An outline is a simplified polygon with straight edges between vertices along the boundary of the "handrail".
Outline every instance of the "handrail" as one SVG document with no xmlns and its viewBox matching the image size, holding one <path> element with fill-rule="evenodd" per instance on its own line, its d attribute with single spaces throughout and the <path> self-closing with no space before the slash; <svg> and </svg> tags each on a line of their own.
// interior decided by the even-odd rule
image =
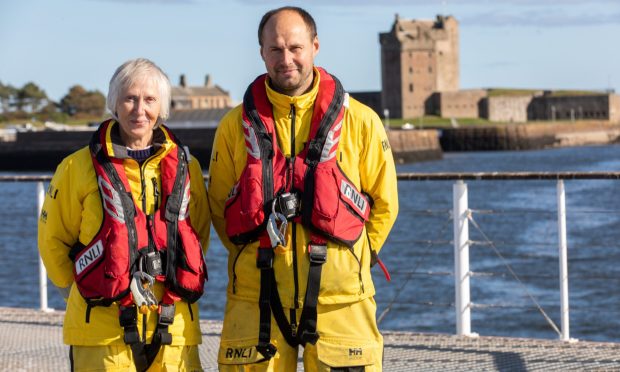
<svg viewBox="0 0 620 372">
<path fill-rule="evenodd" d="M 469 297 L 469 279 L 473 274 L 469 268 L 469 247 L 473 242 L 469 240 L 468 225 L 472 211 L 467 204 L 467 187 L 464 180 L 554 180 L 558 182 L 557 189 L 557 201 L 559 265 L 561 321 L 561 340 L 570 342 L 569 323 L 567 254 L 566 233 L 566 221 L 565 196 L 563 180 L 610 179 L 620 179 L 620 172 L 448 172 L 444 173 L 397 173 L 398 180 L 405 181 L 455 181 L 453 189 L 453 208 L 452 212 L 454 235 L 453 241 L 455 257 L 455 303 L 457 323 L 457 335 L 476 336 L 471 330 L 470 323 L 470 311 L 474 306 Z M 51 180 L 51 175 L 20 174 L 22 175 L 0 175 L 0 182 L 38 182 L 37 189 L 39 208 L 41 208 L 45 191 L 43 183 Z M 47 308 L 46 270 L 40 262 L 40 275 L 41 309 L 45 311 L 53 310 Z M 205 181 L 209 178 L 208 174 L 203 174 Z"/>
<path fill-rule="evenodd" d="M 444 173 L 397 173 L 398 180 L 554 180 L 587 179 L 620 179 L 620 172 L 448 172 Z"/>
<path fill-rule="evenodd" d="M 469 180 L 553 180 L 600 179 L 620 179 L 620 172 L 603 172 L 599 171 L 591 172 L 579 172 L 574 172 L 455 172 L 433 173 L 420 173 L 416 172 L 406 173 L 397 173 L 397 179 L 402 181 L 413 180 L 421 181 L 424 180 L 432 181 Z M 21 174 L 17 175 L 0 175 L 0 182 L 24 182 L 51 181 L 52 175 L 38 175 Z M 204 173 L 204 179 L 208 181 L 209 175 Z"/>
</svg>

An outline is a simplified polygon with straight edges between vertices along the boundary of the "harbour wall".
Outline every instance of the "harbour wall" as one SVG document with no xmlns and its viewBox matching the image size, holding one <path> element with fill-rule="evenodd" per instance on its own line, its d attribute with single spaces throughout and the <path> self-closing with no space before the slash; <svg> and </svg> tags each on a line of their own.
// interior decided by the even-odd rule
<svg viewBox="0 0 620 372">
<path fill-rule="evenodd" d="M 443 151 L 491 151 L 514 150 L 529 150 L 560 147 L 598 145 L 605 145 L 619 142 L 620 136 L 620 125 L 593 121 L 558 123 L 535 123 L 480 127 L 453 128 L 441 130 L 440 143 Z"/>
<path fill-rule="evenodd" d="M 38 131 L 36 132 L 19 132 L 10 138 L 0 139 L 0 171 L 40 171 L 53 172 L 64 157 L 81 148 L 88 145 L 94 131 Z M 439 144 L 438 132 L 434 130 L 390 130 L 388 134 L 389 142 L 397 162 L 401 163 L 437 159 L 442 158 L 442 151 Z M 176 128 L 172 130 L 182 143 L 189 147 L 191 153 L 198 159 L 204 170 L 208 167 L 216 128 Z"/>
</svg>

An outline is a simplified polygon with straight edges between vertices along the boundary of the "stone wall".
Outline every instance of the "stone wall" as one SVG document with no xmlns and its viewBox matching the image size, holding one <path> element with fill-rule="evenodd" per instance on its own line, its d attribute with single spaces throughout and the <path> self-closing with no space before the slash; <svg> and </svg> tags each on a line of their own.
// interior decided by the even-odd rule
<svg viewBox="0 0 620 372">
<path fill-rule="evenodd" d="M 598 145 L 604 145 L 618 142 L 620 138 L 620 126 L 603 121 L 585 121 L 573 123 L 544 123 L 494 126 L 443 129 L 440 141 L 443 151 L 467 151 L 526 150 L 573 146 Z"/>
<path fill-rule="evenodd" d="M 31 171 L 36 170 L 53 172 L 62 159 L 78 149 L 88 145 L 94 131 L 73 131 L 69 132 L 55 131 L 45 131 L 41 132 L 28 132 L 18 133 L 13 141 L 3 142 L 0 148 L 0 171 Z M 391 130 L 386 133 L 396 161 L 400 163 L 442 158 L 442 154 L 436 130 Z M 207 170 L 210 160 L 215 132 L 216 128 L 175 128 L 174 133 L 184 145 L 189 147 L 190 152 L 200 163 L 204 171 Z"/>
<path fill-rule="evenodd" d="M 430 160 L 441 159 L 443 154 L 439 141 L 438 130 L 389 130 L 387 133 L 389 142 L 396 162 L 401 163 Z"/>
<path fill-rule="evenodd" d="M 527 116 L 528 108 L 533 98 L 530 94 L 526 96 L 496 96 L 488 97 L 482 101 L 481 117 L 482 117 L 494 122 L 518 123 L 523 122 L 527 122 L 528 118 Z"/>
<path fill-rule="evenodd" d="M 610 115 L 612 110 L 611 101 L 617 100 L 616 95 L 608 94 L 603 95 L 593 95 L 561 96 L 543 95 L 534 98 L 528 108 L 528 120 L 549 120 L 553 121 L 574 120 L 608 120 L 612 121 Z"/>
<path fill-rule="evenodd" d="M 440 92 L 435 95 L 434 98 L 435 113 L 444 118 L 476 118 L 480 117 L 479 108 L 480 102 L 487 94 L 486 90 L 478 89 L 480 90 L 466 90 L 450 92 Z"/>
<path fill-rule="evenodd" d="M 611 94 L 609 100 L 609 120 L 610 122 L 620 124 L 620 96 L 615 94 Z"/>
</svg>

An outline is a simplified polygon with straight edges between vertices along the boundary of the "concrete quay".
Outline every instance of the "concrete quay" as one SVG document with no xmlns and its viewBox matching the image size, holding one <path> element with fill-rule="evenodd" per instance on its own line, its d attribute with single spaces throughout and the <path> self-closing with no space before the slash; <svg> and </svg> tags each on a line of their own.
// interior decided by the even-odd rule
<svg viewBox="0 0 620 372">
<path fill-rule="evenodd" d="M 384 331 L 384 371 L 591 371 L 620 371 L 620 343 L 588 342 L 563 342 L 555 340 L 525 339 L 498 337 L 462 337 L 444 334 L 426 334 L 406 332 Z M 34 309 L 0 307 L 0 371 L 69 371 L 68 347 L 62 343 L 62 331 L 63 311 L 45 312 Z M 205 371 L 217 371 L 216 357 L 221 329 L 221 321 L 201 320 L 203 343 L 200 347 L 200 357 Z M 303 370 L 302 364 L 298 363 L 298 370 Z"/>
</svg>

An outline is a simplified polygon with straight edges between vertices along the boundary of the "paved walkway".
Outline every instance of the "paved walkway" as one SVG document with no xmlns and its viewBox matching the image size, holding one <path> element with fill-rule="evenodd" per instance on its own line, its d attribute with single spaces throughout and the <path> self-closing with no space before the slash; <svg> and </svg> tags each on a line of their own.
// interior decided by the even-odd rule
<svg viewBox="0 0 620 372">
<path fill-rule="evenodd" d="M 468 338 L 442 334 L 423 334 L 404 332 L 384 332 L 385 344 L 384 371 L 609 371 L 620 371 L 620 343 L 583 342 L 567 343 L 558 341 L 493 337 Z M 68 349 L 62 342 L 62 320 L 65 312 L 44 313 L 33 309 L 0 308 L 0 371 L 69 371 Z M 204 320 L 200 322 L 204 341 L 200 348 L 200 356 L 205 371 L 217 371 L 216 358 L 221 322 Z"/>
</svg>

